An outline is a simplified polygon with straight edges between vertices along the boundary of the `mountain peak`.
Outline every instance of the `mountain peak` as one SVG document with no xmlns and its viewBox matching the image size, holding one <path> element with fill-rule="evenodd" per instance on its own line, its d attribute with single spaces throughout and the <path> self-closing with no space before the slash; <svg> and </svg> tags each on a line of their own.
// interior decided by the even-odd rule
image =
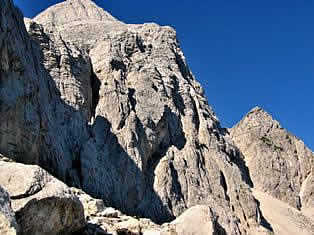
<svg viewBox="0 0 314 235">
<path fill-rule="evenodd" d="M 269 114 L 269 113 L 263 109 L 263 108 L 259 106 L 256 106 L 250 110 L 247 115 L 252 114 L 260 114 L 261 113 L 270 115 Z"/>
<path fill-rule="evenodd" d="M 52 6 L 47 9 L 38 15 L 34 19 L 35 21 L 45 25 L 46 24 L 52 24 L 58 26 L 64 25 L 70 23 L 77 21 L 100 21 L 115 22 L 119 21 L 103 9 L 95 4 L 92 0 L 67 0 L 60 3 Z"/>
<path fill-rule="evenodd" d="M 244 116 L 244 119 L 248 119 L 246 118 L 252 119 L 254 116 L 254 119 L 259 118 L 257 119 L 262 119 L 270 121 L 275 121 L 271 114 L 269 113 L 264 109 L 261 107 L 257 106 L 253 108 Z"/>
<path fill-rule="evenodd" d="M 302 141 L 281 126 L 279 122 L 263 109 L 259 107 L 255 107 L 237 124 L 230 130 L 230 136 L 236 146 L 241 152 L 246 165 L 249 170 L 249 174 L 255 189 L 268 194 L 275 198 L 280 200 L 297 209 L 303 211 L 309 210 L 313 211 L 313 204 L 308 203 L 313 201 L 313 182 L 312 178 L 314 161 L 314 154 Z"/>
<path fill-rule="evenodd" d="M 257 106 L 256 106 L 250 110 L 250 113 L 253 112 L 251 113 L 256 112 L 264 111 L 261 107 Z"/>
</svg>

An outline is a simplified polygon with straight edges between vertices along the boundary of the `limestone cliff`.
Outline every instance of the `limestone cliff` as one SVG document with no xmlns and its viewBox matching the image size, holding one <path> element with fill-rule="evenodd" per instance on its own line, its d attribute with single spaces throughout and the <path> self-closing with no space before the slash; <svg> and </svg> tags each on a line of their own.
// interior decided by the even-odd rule
<svg viewBox="0 0 314 235">
<path fill-rule="evenodd" d="M 130 25 L 119 22 L 89 0 L 79 0 L 67 1 L 48 9 L 32 20 L 26 20 L 29 36 L 22 21 L 22 16 L 9 0 L 1 0 L 1 84 L 1 134 L 0 149 L 2 153 L 19 162 L 38 164 L 69 184 L 80 187 L 93 196 L 103 199 L 106 204 L 117 208 L 128 214 L 148 217 L 157 222 L 169 221 L 188 208 L 198 204 L 207 204 L 217 216 L 221 230 L 231 234 L 245 234 L 260 223 L 258 206 L 250 190 L 245 169 L 237 151 L 224 136 L 218 120 L 208 104 L 201 87 L 189 70 L 173 29 L 152 24 Z"/>
<path fill-rule="evenodd" d="M 231 129 L 230 135 L 236 145 L 244 155 L 244 159 L 249 169 L 250 175 L 255 188 L 285 202 L 298 209 L 313 214 L 314 204 L 314 181 L 313 177 L 314 171 L 314 154 L 302 141 L 286 130 L 282 128 L 278 121 L 274 120 L 270 114 L 257 106 L 249 112 L 238 124 Z"/>
<path fill-rule="evenodd" d="M 157 223 L 169 222 L 189 208 L 193 208 L 175 222 L 178 230 L 194 227 L 182 222 L 199 213 L 192 222 L 198 225 L 205 217 L 204 230 L 208 228 L 218 234 L 238 235 L 243 234 L 265 234 L 272 231 L 262 214 L 259 203 L 253 195 L 251 187 L 256 187 L 300 209 L 313 207 L 313 170 L 312 153 L 292 136 L 282 132 L 279 124 L 257 108 L 228 134 L 220 125 L 219 121 L 208 103 L 203 90 L 189 69 L 173 28 L 154 24 L 130 25 L 117 20 L 90 0 L 68 0 L 49 8 L 32 19 L 25 19 L 24 26 L 22 14 L 13 5 L 12 0 L 0 0 L 0 153 L 18 162 L 38 165 L 69 185 L 80 188 L 95 198 L 100 198 L 106 206 L 113 207 L 129 215 L 146 217 Z M 270 174 L 268 168 L 278 172 L 271 175 L 275 184 L 259 178 L 261 174 Z M 260 126 L 259 131 L 244 135 L 255 122 Z M 254 146 L 254 152 L 261 157 L 255 163 L 248 146 Z M 28 225 L 23 216 L 17 220 L 23 228 Z M 6 174 L 1 175 L 9 187 Z M 266 156 L 272 161 L 263 164 Z M 84 224 L 82 219 L 75 229 Z M 283 152 L 289 156 L 283 160 Z M 60 231 L 65 228 L 58 224 Z M 233 144 L 237 144 L 242 153 Z M 44 171 L 36 168 L 39 173 Z M 150 220 L 149 225 L 155 226 Z"/>
<path fill-rule="evenodd" d="M 127 25 L 116 20 L 89 0 L 67 1 L 52 7 L 35 17 L 29 28 L 29 32 L 34 41 L 38 41 L 44 54 L 45 67 L 55 81 L 64 101 L 79 112 L 86 112 L 86 108 L 77 105 L 77 101 L 73 99 L 76 87 L 82 90 L 81 95 L 91 93 L 91 101 L 86 107 L 90 107 L 89 114 L 88 139 L 84 142 L 82 136 L 78 150 L 78 169 L 82 188 L 93 195 L 102 198 L 107 204 L 115 206 L 125 212 L 151 218 L 158 222 L 170 220 L 192 206 L 199 204 L 209 204 L 218 215 L 223 228 L 231 234 L 236 234 L 249 230 L 247 224 L 258 225 L 258 207 L 249 189 L 237 150 L 223 137 L 223 132 L 215 115 L 208 104 L 201 87 L 189 70 L 173 29 L 152 24 L 136 25 Z M 90 66 L 90 77 L 83 74 L 89 69 L 82 69 L 82 62 L 67 60 L 67 56 L 74 57 L 75 51 L 81 51 L 81 58 L 85 58 L 85 64 Z M 76 77 L 73 72 L 67 73 L 69 64 L 73 67 L 81 66 Z M 64 48 L 79 48 L 66 50 L 69 54 L 53 49 L 61 47 L 59 41 L 64 43 Z M 56 74 L 54 62 L 50 58 L 61 58 Z M 82 77 L 89 77 L 90 81 L 81 79 Z M 63 84 L 68 84 L 67 89 L 63 89 Z M 88 102 L 89 98 L 81 98 Z M 97 9 L 98 14 L 92 14 Z M 46 43 L 45 37 L 49 38 Z"/>
</svg>

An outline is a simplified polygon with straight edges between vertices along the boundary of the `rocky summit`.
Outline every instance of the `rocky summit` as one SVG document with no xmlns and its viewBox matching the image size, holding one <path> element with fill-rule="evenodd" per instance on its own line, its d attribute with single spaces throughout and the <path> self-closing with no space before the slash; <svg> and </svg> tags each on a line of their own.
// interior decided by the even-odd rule
<svg viewBox="0 0 314 235">
<path fill-rule="evenodd" d="M 272 118 L 272 116 L 258 106 L 249 112 L 238 124 L 231 129 L 230 134 L 232 139 L 243 154 L 243 158 L 249 170 L 249 174 L 255 190 L 265 193 L 288 204 L 294 208 L 313 218 L 314 212 L 314 195 L 313 190 L 314 176 L 314 153 L 309 149 L 305 145 L 302 141 L 281 127 L 280 123 Z"/>
<path fill-rule="evenodd" d="M 0 186 L 0 234 L 73 235 L 111 234 L 156 235 L 220 234 L 224 235 L 265 234 L 313 234 L 314 155 L 302 142 L 286 131 L 264 111 L 259 108 L 254 109 L 237 125 L 229 130 L 221 127 L 218 119 L 208 103 L 201 86 L 190 71 L 173 28 L 155 24 L 131 25 L 119 21 L 90 0 L 68 0 L 47 9 L 32 19 L 26 19 L 10 0 L 0 0 Z M 277 208 L 275 213 L 271 213 L 272 208 Z"/>
</svg>

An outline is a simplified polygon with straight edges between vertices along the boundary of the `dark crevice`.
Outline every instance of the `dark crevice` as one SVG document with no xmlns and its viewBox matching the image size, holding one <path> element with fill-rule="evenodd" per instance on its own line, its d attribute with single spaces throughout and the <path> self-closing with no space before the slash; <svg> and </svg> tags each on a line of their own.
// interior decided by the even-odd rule
<svg viewBox="0 0 314 235">
<path fill-rule="evenodd" d="M 225 193 L 225 197 L 227 201 L 230 201 L 230 197 L 228 195 L 228 189 L 225 177 L 222 171 L 220 171 L 220 183 L 221 185 L 224 189 Z"/>
<path fill-rule="evenodd" d="M 128 88 L 128 98 L 130 102 L 131 106 L 131 108 L 135 113 L 136 111 L 136 104 L 137 102 L 135 98 L 134 99 L 135 89 L 131 88 Z"/>
<path fill-rule="evenodd" d="M 196 149 L 201 150 L 201 151 L 205 149 L 208 150 L 210 149 L 207 147 L 208 146 L 202 143 L 199 143 L 199 141 L 195 141 L 195 145 Z"/>
<path fill-rule="evenodd" d="M 173 162 L 170 162 L 169 165 L 171 173 L 172 185 L 171 191 L 178 197 L 177 199 L 184 201 L 184 194 L 183 196 L 181 185 L 179 179 L 178 173 L 173 164 Z"/>
<path fill-rule="evenodd" d="M 300 211 L 302 207 L 302 203 L 301 198 L 298 194 L 296 201 L 296 208 Z"/>
<path fill-rule="evenodd" d="M 92 91 L 92 95 L 91 112 L 91 117 L 95 117 L 96 113 L 96 109 L 99 101 L 100 96 L 99 94 L 101 83 L 99 79 L 95 73 L 93 69 L 93 65 L 91 63 L 91 75 L 90 79 Z"/>
<path fill-rule="evenodd" d="M 246 222 L 247 220 L 247 218 L 244 211 L 243 212 L 243 217 Z"/>
<path fill-rule="evenodd" d="M 11 199 L 14 200 L 24 199 L 34 195 L 40 192 L 42 189 L 41 185 L 35 184 L 37 185 L 35 185 L 31 187 L 23 194 L 10 196 Z"/>
<path fill-rule="evenodd" d="M 136 44 L 138 48 L 139 48 L 141 53 L 144 53 L 145 51 L 145 46 L 143 44 L 143 40 L 138 36 L 136 36 Z"/>
<path fill-rule="evenodd" d="M 73 168 L 76 172 L 79 179 L 80 184 L 82 182 L 83 182 L 82 168 L 81 163 L 80 151 L 78 151 L 74 153 L 74 159 L 72 161 L 72 170 Z"/>
<path fill-rule="evenodd" d="M 158 93 L 158 88 L 153 84 L 152 83 L 152 87 L 156 93 L 157 91 Z"/>
<path fill-rule="evenodd" d="M 171 111 L 171 109 L 167 106 L 165 110 L 165 117 L 167 121 L 164 122 L 167 123 L 168 123 L 168 128 L 170 136 L 170 147 L 171 145 L 176 147 L 177 149 L 181 150 L 184 148 L 187 141 L 183 130 L 181 118 Z M 169 123 L 174 123 L 174 125 L 169 125 Z"/>
<path fill-rule="evenodd" d="M 221 137 L 220 136 L 220 132 L 219 134 L 216 130 L 212 130 L 214 131 L 212 132 L 215 136 L 217 139 L 217 141 L 220 141 Z"/>
<path fill-rule="evenodd" d="M 117 128 L 117 130 L 119 130 L 123 129 L 126 123 L 126 119 L 124 117 L 120 122 Z"/>
<path fill-rule="evenodd" d="M 236 150 L 228 154 L 231 158 L 232 162 L 236 164 L 240 170 L 242 179 L 245 183 L 246 182 L 252 189 L 254 186 L 253 182 L 251 178 L 249 169 L 247 166 L 245 161 L 244 160 L 244 155 L 243 157 L 241 153 L 238 149 L 234 149 Z"/>
<path fill-rule="evenodd" d="M 90 232 L 93 231 L 92 233 L 88 233 L 89 234 L 106 235 L 111 235 L 107 233 L 107 230 L 105 230 L 98 224 L 96 224 L 88 222 L 85 226 L 86 227 L 84 227 L 79 230 L 72 233 L 70 234 L 73 235 L 83 235 L 87 234 L 87 230 L 88 231 Z"/>
<path fill-rule="evenodd" d="M 124 63 L 122 63 L 124 62 L 119 60 L 113 59 L 110 61 L 110 64 L 112 68 L 112 69 L 117 71 L 122 70 L 124 72 L 126 72 L 126 67 Z"/>
<path fill-rule="evenodd" d="M 154 68 L 154 69 L 157 74 L 158 78 L 162 79 L 161 78 L 163 77 L 161 73 L 159 71 L 157 67 Z"/>
<path fill-rule="evenodd" d="M 181 56 L 177 53 L 175 53 L 176 58 L 176 62 L 180 71 L 180 72 L 182 75 L 184 79 L 189 80 L 190 80 L 192 76 L 191 77 L 191 73 L 188 67 L 185 63 Z"/>
<path fill-rule="evenodd" d="M 140 232 L 141 233 L 136 232 L 136 233 L 131 231 L 128 229 L 118 229 L 117 231 L 117 235 L 141 235 L 144 233 Z"/>
<path fill-rule="evenodd" d="M 191 102 L 193 106 L 193 120 L 192 118 L 194 125 L 195 123 L 195 126 L 198 132 L 199 130 L 200 124 L 200 120 L 198 112 L 198 109 L 196 105 L 195 101 L 191 96 Z"/>
<path fill-rule="evenodd" d="M 261 210 L 259 209 L 260 207 L 260 203 L 256 198 L 255 200 L 257 204 L 258 208 L 255 209 L 257 210 L 256 213 L 257 215 L 261 225 L 262 226 L 272 232 L 273 232 L 273 230 L 272 226 L 266 219 L 263 215 Z"/>
<path fill-rule="evenodd" d="M 171 75 L 173 76 L 170 76 L 172 85 L 173 85 L 172 96 L 174 100 L 174 103 L 176 107 L 182 115 L 184 115 L 184 111 L 186 107 L 185 104 L 184 100 L 180 93 L 180 89 L 178 79 L 175 75 Z"/>
<path fill-rule="evenodd" d="M 223 187 L 226 192 L 227 192 L 228 188 L 227 187 L 226 181 L 223 173 L 220 171 L 220 183 L 222 187 Z"/>
<path fill-rule="evenodd" d="M 226 231 L 217 220 L 218 220 L 218 216 L 216 220 L 214 223 L 214 227 L 215 235 L 227 235 L 227 232 Z"/>
<path fill-rule="evenodd" d="M 169 206 L 170 211 L 173 211 L 172 203 L 170 199 L 168 199 L 167 202 L 168 208 Z"/>
</svg>

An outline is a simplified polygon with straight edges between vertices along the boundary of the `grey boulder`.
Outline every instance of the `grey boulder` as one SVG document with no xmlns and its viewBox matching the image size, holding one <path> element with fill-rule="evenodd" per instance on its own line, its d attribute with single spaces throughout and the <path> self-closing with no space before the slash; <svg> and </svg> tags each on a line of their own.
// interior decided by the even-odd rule
<svg viewBox="0 0 314 235">
<path fill-rule="evenodd" d="M 37 166 L 31 165 L 25 165 L 18 163 L 6 162 L 0 161 L 0 185 L 7 189 L 12 199 L 12 207 L 16 214 L 16 219 L 21 229 L 21 234 L 46 235 L 68 234 L 79 230 L 85 226 L 84 210 L 82 204 L 69 187 L 50 175 L 44 170 Z"/>
</svg>

